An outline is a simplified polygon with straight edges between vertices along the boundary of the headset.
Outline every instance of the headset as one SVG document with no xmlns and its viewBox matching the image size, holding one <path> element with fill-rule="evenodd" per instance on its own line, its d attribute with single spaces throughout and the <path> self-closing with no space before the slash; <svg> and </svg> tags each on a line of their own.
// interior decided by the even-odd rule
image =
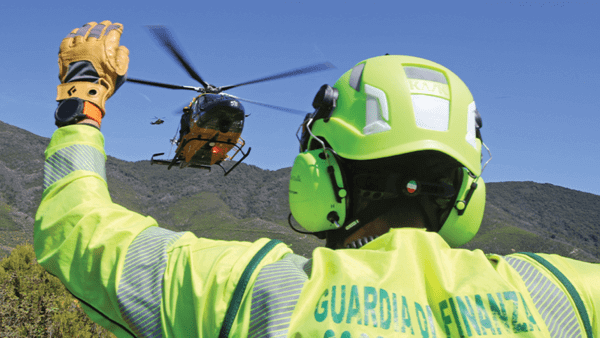
<svg viewBox="0 0 600 338">
<path fill-rule="evenodd" d="M 338 94 L 337 89 L 325 84 L 320 88 L 315 97 L 312 104 L 315 109 L 314 113 L 307 114 L 301 126 L 303 135 L 299 138 L 300 144 L 300 153 L 295 159 L 290 176 L 289 194 L 291 213 L 289 219 L 291 228 L 302 233 L 320 234 L 317 236 L 324 239 L 323 232 L 340 228 L 345 221 L 348 208 L 348 194 L 340 163 L 341 159 L 337 155 L 334 150 L 330 148 L 320 139 L 313 135 L 310 129 L 312 122 L 317 119 L 328 120 L 336 105 Z M 322 144 L 322 148 L 307 150 L 311 134 L 314 140 Z M 291 215 L 309 232 L 299 231 L 291 225 Z"/>
</svg>

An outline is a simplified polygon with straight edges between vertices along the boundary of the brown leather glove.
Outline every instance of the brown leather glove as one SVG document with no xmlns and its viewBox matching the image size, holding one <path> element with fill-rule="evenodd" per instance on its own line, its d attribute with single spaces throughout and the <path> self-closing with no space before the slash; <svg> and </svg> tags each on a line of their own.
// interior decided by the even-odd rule
<svg viewBox="0 0 600 338">
<path fill-rule="evenodd" d="M 59 67 L 59 78 L 62 84 L 57 87 L 57 102 L 74 96 L 93 103 L 102 109 L 102 117 L 105 113 L 105 101 L 113 95 L 120 85 L 125 81 L 129 60 L 129 50 L 124 46 L 119 45 L 120 38 L 123 31 L 123 25 L 106 21 L 99 23 L 91 22 L 80 28 L 75 29 L 61 42 L 58 61 Z"/>
</svg>

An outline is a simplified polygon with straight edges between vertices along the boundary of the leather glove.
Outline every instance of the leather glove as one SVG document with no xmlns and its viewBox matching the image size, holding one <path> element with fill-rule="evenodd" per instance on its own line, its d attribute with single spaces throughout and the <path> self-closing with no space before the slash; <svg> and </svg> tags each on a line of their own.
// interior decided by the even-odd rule
<svg viewBox="0 0 600 338">
<path fill-rule="evenodd" d="M 129 50 L 124 46 L 119 45 L 120 38 L 123 31 L 123 25 L 103 20 L 100 24 L 93 22 L 88 23 L 82 27 L 74 29 L 62 42 L 60 46 L 58 62 L 59 66 L 59 78 L 61 83 L 57 88 L 57 101 L 75 97 L 92 102 L 102 110 L 102 118 L 105 113 L 105 101 L 112 96 L 121 84 L 125 81 L 129 60 Z"/>
</svg>

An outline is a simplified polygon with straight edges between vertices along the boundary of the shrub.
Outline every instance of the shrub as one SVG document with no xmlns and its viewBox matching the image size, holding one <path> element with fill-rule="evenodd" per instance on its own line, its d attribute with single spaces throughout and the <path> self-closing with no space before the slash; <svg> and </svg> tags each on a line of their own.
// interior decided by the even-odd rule
<svg viewBox="0 0 600 338">
<path fill-rule="evenodd" d="M 45 271 L 37 262 L 32 244 L 24 244 L 14 249 L 11 254 L 0 262 L 0 337 L 114 337 L 114 335 L 90 319 L 84 312 L 79 303 L 57 278 Z"/>
</svg>

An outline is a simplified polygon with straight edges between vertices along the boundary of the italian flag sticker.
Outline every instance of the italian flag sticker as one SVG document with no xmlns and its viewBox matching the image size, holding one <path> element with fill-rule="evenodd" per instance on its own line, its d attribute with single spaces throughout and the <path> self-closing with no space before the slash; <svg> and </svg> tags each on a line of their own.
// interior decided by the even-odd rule
<svg viewBox="0 0 600 338">
<path fill-rule="evenodd" d="M 407 183 L 406 188 L 408 192 L 408 193 L 412 194 L 413 193 L 417 190 L 417 182 L 413 180 L 412 180 Z"/>
</svg>

